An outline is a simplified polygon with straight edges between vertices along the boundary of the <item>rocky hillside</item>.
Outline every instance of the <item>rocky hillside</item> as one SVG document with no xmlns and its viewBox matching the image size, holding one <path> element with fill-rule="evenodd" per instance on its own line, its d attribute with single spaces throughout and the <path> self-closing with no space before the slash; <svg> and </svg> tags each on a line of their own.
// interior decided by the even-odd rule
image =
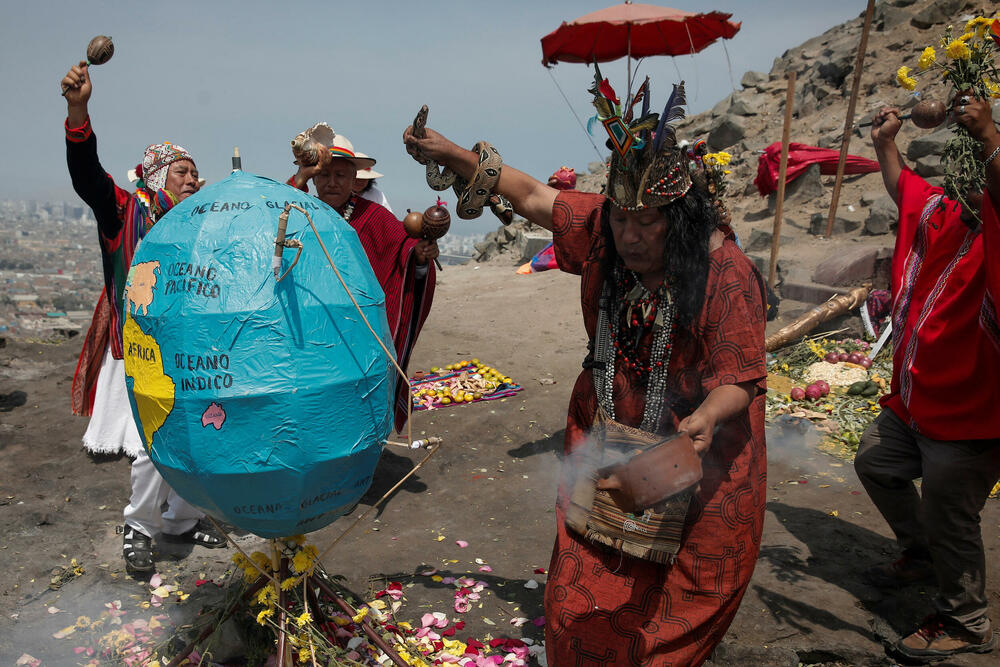
<svg viewBox="0 0 1000 667">
<path fill-rule="evenodd" d="M 774 198 L 761 198 L 753 183 L 760 155 L 766 146 L 781 140 L 788 72 L 796 73 L 791 141 L 839 150 L 864 20 L 864 14 L 808 40 L 776 59 L 769 73 L 749 71 L 741 77 L 741 88 L 720 101 L 710 110 L 688 118 L 678 124 L 678 136 L 689 140 L 706 139 L 712 150 L 724 150 L 733 155 L 729 205 L 736 229 L 749 253 L 766 268 L 774 216 Z M 862 282 L 883 283 L 893 241 L 891 233 L 897 211 L 877 174 L 844 177 L 832 239 L 821 238 L 830 207 L 834 176 L 821 176 L 816 165 L 788 186 L 782 227 L 779 272 L 784 281 L 784 298 L 805 301 L 824 300 L 831 290 Z M 876 6 L 868 42 L 854 122 L 867 121 L 882 105 L 913 106 L 919 98 L 896 84 L 896 71 L 902 64 L 913 68 L 925 46 L 936 47 L 947 25 L 963 26 L 970 17 L 996 11 L 996 5 L 988 0 L 881 0 Z M 947 127 L 927 132 L 905 122 L 898 141 L 912 167 L 933 182 L 942 174 L 938 155 L 951 132 Z M 512 232 L 497 230 L 480 245 L 481 260 L 520 261 L 527 250 L 523 241 L 538 232 L 526 226 Z M 918 77 L 918 91 L 923 97 L 946 101 L 950 91 L 937 76 Z M 604 181 L 602 165 L 596 163 L 581 172 L 578 188 L 597 192 Z M 852 135 L 849 153 L 874 159 L 867 128 L 858 128 Z M 831 264 L 823 265 L 833 247 L 847 244 Z"/>
</svg>

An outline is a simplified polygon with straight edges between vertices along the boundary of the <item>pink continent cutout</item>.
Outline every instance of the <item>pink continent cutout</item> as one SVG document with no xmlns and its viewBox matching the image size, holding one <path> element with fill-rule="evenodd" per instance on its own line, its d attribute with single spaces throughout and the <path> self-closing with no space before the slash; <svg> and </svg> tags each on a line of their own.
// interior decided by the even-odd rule
<svg viewBox="0 0 1000 667">
<path fill-rule="evenodd" d="M 220 404 L 212 402 L 205 411 L 202 416 L 202 426 L 207 427 L 210 423 L 216 430 L 220 430 L 226 419 L 226 413 Z"/>
</svg>

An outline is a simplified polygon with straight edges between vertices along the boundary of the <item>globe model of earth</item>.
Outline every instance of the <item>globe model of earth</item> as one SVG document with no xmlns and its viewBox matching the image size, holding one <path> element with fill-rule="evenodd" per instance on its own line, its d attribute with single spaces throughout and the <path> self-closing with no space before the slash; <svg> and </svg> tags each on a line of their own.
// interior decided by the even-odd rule
<svg viewBox="0 0 1000 667">
<path fill-rule="evenodd" d="M 282 537 L 318 530 L 351 509 L 367 490 L 391 424 L 391 399 L 395 381 L 394 367 L 332 270 L 305 215 L 292 208 L 286 238 L 301 241 L 303 248 L 298 262 L 279 283 L 271 269 L 279 216 L 288 201 L 308 211 L 324 244 L 368 321 L 391 354 L 393 347 L 385 312 L 385 298 L 355 232 L 332 208 L 292 187 L 240 171 L 176 204 L 145 236 L 135 254 L 126 284 L 123 329 L 125 378 L 137 426 L 155 466 L 179 495 L 208 514 L 263 537 Z M 285 248 L 280 272 L 290 268 L 297 249 Z"/>
</svg>

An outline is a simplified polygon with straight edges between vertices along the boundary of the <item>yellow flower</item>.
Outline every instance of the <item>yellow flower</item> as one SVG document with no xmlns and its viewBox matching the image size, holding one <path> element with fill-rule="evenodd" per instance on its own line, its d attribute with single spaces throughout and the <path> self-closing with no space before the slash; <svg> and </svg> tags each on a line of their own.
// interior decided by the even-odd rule
<svg viewBox="0 0 1000 667">
<path fill-rule="evenodd" d="M 283 591 L 287 591 L 292 589 L 299 583 L 301 582 L 301 577 L 290 577 L 281 582 L 280 586 Z"/>
<path fill-rule="evenodd" d="M 273 607 L 269 607 L 259 612 L 256 618 L 256 622 L 260 625 L 265 625 L 267 620 L 273 613 Z"/>
<path fill-rule="evenodd" d="M 299 650 L 298 657 L 299 662 L 304 664 L 310 662 L 312 657 L 312 650 L 308 647 L 304 647 Z"/>
<path fill-rule="evenodd" d="M 897 71 L 896 77 L 898 84 L 908 90 L 914 90 L 916 86 L 916 80 L 908 75 L 911 70 L 908 66 L 901 66 Z"/>
<path fill-rule="evenodd" d="M 360 623 L 368 614 L 370 610 L 366 607 L 362 607 L 355 616 L 352 617 L 352 620 L 356 623 Z"/>
<path fill-rule="evenodd" d="M 966 32 L 957 39 L 960 41 L 966 43 L 970 41 L 975 35 L 971 32 Z"/>
<path fill-rule="evenodd" d="M 91 620 L 89 617 L 80 615 L 76 621 L 76 627 L 83 629 L 87 627 L 91 624 Z"/>
<path fill-rule="evenodd" d="M 295 619 L 297 624 L 300 629 L 312 621 L 312 617 L 309 612 L 305 612 Z"/>
<path fill-rule="evenodd" d="M 936 60 L 936 50 L 932 47 L 926 47 L 922 53 L 918 62 L 918 66 L 921 71 L 928 69 Z"/>
<path fill-rule="evenodd" d="M 960 39 L 953 40 L 946 46 L 946 54 L 954 60 L 968 60 L 971 56 L 971 52 L 968 46 Z"/>
<path fill-rule="evenodd" d="M 256 596 L 256 600 L 257 604 L 266 605 L 270 605 L 276 603 L 278 600 L 278 595 L 272 586 L 268 585 L 263 587 L 262 587 Z"/>
<path fill-rule="evenodd" d="M 292 560 L 292 565 L 295 572 L 302 574 L 311 570 L 318 556 L 318 548 L 313 545 L 306 545 L 296 553 Z"/>
<path fill-rule="evenodd" d="M 983 17 L 978 17 L 968 21 L 966 28 L 966 32 L 971 32 L 975 30 L 976 38 L 982 40 L 987 32 L 991 27 L 994 19 L 990 19 Z"/>
<path fill-rule="evenodd" d="M 991 98 L 996 98 L 1000 97 L 1000 85 L 996 82 L 989 80 L 984 80 L 984 83 L 987 89 L 989 94 Z"/>
<path fill-rule="evenodd" d="M 703 156 L 704 163 L 708 165 L 717 165 L 721 166 L 728 165 L 731 161 L 732 155 L 724 151 L 721 151 L 716 153 L 709 153 Z"/>
</svg>

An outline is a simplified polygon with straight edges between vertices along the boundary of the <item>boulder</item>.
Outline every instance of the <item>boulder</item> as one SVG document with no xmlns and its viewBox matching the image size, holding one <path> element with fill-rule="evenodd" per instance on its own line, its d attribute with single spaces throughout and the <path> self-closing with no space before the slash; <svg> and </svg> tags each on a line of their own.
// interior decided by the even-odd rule
<svg viewBox="0 0 1000 667">
<path fill-rule="evenodd" d="M 844 210 L 835 215 L 832 233 L 838 236 L 856 231 L 862 227 L 863 223 L 862 215 L 858 211 L 852 212 Z M 810 219 L 809 233 L 818 236 L 824 236 L 826 232 L 828 212 L 819 212 L 813 214 Z"/>
<path fill-rule="evenodd" d="M 753 99 L 735 98 L 729 109 L 729 113 L 738 116 L 749 116 L 756 115 L 759 111 L 760 105 L 754 104 Z"/>
<path fill-rule="evenodd" d="M 789 202 L 811 202 L 825 195 L 825 188 L 820 177 L 820 168 L 819 164 L 813 164 L 794 180 L 786 184 L 785 195 L 786 210 Z M 776 193 L 770 193 L 768 197 L 768 210 L 771 215 L 775 213 L 777 197 Z"/>
<path fill-rule="evenodd" d="M 489 261 L 492 257 L 496 255 L 499 247 L 495 240 L 485 240 L 474 244 L 474 247 L 477 252 L 476 261 L 481 262 Z"/>
<path fill-rule="evenodd" d="M 710 147 L 716 150 L 722 150 L 731 147 L 742 139 L 746 135 L 746 130 L 743 122 L 738 116 L 726 114 L 715 125 L 709 134 L 707 141 Z"/>
<path fill-rule="evenodd" d="M 887 196 L 885 189 L 879 188 L 881 189 L 865 191 L 861 194 L 860 200 L 860 204 L 866 207 L 870 207 L 878 200 Z"/>
<path fill-rule="evenodd" d="M 726 114 L 734 99 L 734 95 L 731 93 L 717 103 L 711 110 L 712 117 L 717 117 Z"/>
<path fill-rule="evenodd" d="M 922 30 L 931 28 L 932 26 L 946 23 L 955 19 L 957 14 L 966 4 L 966 0 L 936 0 L 914 14 L 910 21 L 913 26 Z"/>
<path fill-rule="evenodd" d="M 530 261 L 534 256 L 552 242 L 552 234 L 531 233 L 522 235 L 524 243 L 521 258 L 522 262 Z"/>
<path fill-rule="evenodd" d="M 855 285 L 870 280 L 874 275 L 877 252 L 876 248 L 868 246 L 843 250 L 833 254 L 821 262 L 815 269 L 812 276 L 812 280 L 817 283 L 833 286 L 842 286 Z"/>
<path fill-rule="evenodd" d="M 925 135 L 911 141 L 906 151 L 906 156 L 908 160 L 915 161 L 926 156 L 933 155 L 939 155 L 943 152 L 945 144 L 953 135 L 952 131 L 947 128 L 941 128 L 930 134 Z"/>
<path fill-rule="evenodd" d="M 742 87 L 745 89 L 758 87 L 764 84 L 768 81 L 768 76 L 763 73 L 755 71 L 747 71 L 742 77 L 740 82 Z"/>
<path fill-rule="evenodd" d="M 876 8 L 873 17 L 873 23 L 878 31 L 891 31 L 895 28 L 908 22 L 912 15 L 912 11 L 881 2 Z"/>
<path fill-rule="evenodd" d="M 829 53 L 830 60 L 821 61 L 816 71 L 819 78 L 834 88 L 838 88 L 842 86 L 847 76 L 853 69 L 853 59 L 850 54 L 839 53 Z"/>
<path fill-rule="evenodd" d="M 771 230 L 752 229 L 744 245 L 744 251 L 748 253 L 755 252 L 769 251 L 771 247 L 773 235 Z M 785 245 L 789 238 L 788 234 L 786 233 L 779 238 L 779 246 Z M 785 219 L 784 224 L 786 228 L 792 224 L 792 219 Z"/>
<path fill-rule="evenodd" d="M 864 224 L 864 233 L 871 235 L 879 235 L 888 234 L 896 223 L 898 219 L 898 209 L 894 201 L 887 195 L 883 195 L 874 200 L 871 204 L 868 215 Z"/>
<path fill-rule="evenodd" d="M 919 175 L 925 178 L 939 176 L 943 176 L 945 172 L 939 155 L 928 155 L 917 160 L 914 166 L 914 171 Z"/>
</svg>

